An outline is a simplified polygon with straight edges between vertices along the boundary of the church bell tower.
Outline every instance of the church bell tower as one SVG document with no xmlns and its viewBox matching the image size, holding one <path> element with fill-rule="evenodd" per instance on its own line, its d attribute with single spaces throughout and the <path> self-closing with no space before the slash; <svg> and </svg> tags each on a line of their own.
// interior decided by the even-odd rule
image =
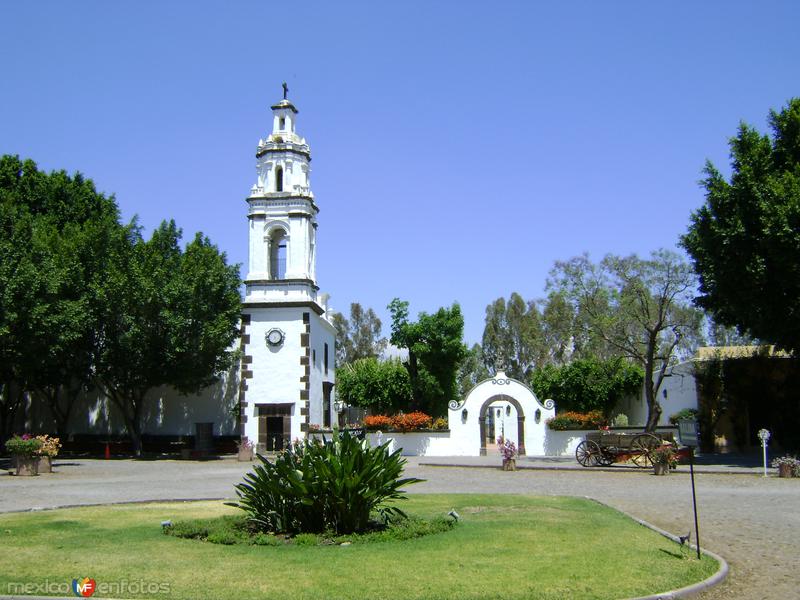
<svg viewBox="0 0 800 600">
<path fill-rule="evenodd" d="M 256 180 L 247 199 L 249 252 L 242 320 L 243 365 L 240 393 L 241 435 L 256 444 L 260 451 L 280 450 L 294 439 L 303 437 L 312 426 L 324 429 L 331 425 L 335 330 L 330 321 L 325 299 L 316 283 L 316 239 L 318 210 L 310 184 L 310 147 L 296 130 L 298 110 L 288 98 L 288 89 L 285 83 L 283 99 L 272 105 L 272 132 L 259 141 L 256 152 Z"/>
</svg>

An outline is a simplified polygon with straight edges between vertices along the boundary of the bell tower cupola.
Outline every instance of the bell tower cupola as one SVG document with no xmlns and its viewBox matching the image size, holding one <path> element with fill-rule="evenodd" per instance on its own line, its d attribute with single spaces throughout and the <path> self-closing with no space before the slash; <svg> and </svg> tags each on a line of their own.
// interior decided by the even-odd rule
<svg viewBox="0 0 800 600">
<path fill-rule="evenodd" d="M 282 302 L 306 302 L 317 303 L 316 271 L 315 264 L 317 217 L 318 211 L 310 185 L 310 149 L 305 139 L 297 133 L 297 116 L 299 111 L 288 98 L 288 87 L 283 83 L 283 98 L 271 107 L 273 115 L 271 132 L 264 138 L 259 140 L 256 152 L 256 181 L 247 197 L 249 226 L 249 257 L 246 284 L 245 303 Z"/>
</svg>

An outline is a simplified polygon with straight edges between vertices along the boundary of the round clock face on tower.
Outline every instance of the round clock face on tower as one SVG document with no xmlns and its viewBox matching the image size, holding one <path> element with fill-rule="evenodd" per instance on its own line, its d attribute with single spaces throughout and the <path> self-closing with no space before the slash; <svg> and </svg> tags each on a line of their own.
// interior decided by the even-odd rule
<svg viewBox="0 0 800 600">
<path fill-rule="evenodd" d="M 266 335 L 266 340 L 269 345 L 274 346 L 280 346 L 283 342 L 285 337 L 284 332 L 277 328 L 273 328 L 268 331 Z"/>
</svg>

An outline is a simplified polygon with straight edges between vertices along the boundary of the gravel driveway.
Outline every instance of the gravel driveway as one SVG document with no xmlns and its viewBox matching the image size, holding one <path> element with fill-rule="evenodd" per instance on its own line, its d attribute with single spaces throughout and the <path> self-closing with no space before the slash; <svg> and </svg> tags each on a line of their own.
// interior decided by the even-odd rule
<svg viewBox="0 0 800 600">
<path fill-rule="evenodd" d="M 697 473 L 697 484 L 701 545 L 721 554 L 729 561 L 731 572 L 726 582 L 701 596 L 702 600 L 741 599 L 783 599 L 799 597 L 797 575 L 800 569 L 800 479 L 764 478 L 750 474 L 721 474 Z M 250 465 L 228 459 L 204 462 L 111 460 L 79 460 L 56 461 L 57 473 L 31 478 L 0 476 L 0 512 L 70 505 L 166 499 L 191 499 L 231 497 L 233 486 Z M 689 477 L 685 474 L 656 477 L 644 471 L 608 472 L 585 470 L 522 470 L 511 472 L 485 468 L 422 466 L 419 459 L 411 458 L 406 473 L 427 480 L 409 489 L 414 493 L 518 493 L 542 495 L 572 495 L 592 497 L 676 534 L 682 534 L 692 529 L 691 492 Z"/>
</svg>

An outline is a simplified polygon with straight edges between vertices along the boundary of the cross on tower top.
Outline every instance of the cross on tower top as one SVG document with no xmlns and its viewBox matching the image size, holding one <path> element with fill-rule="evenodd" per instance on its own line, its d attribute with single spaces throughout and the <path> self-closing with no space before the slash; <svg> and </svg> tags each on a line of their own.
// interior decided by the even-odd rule
<svg viewBox="0 0 800 600">
<path fill-rule="evenodd" d="M 288 86 L 286 82 L 283 82 L 282 84 L 283 92 L 283 97 L 285 101 L 287 99 L 288 91 Z"/>
</svg>

